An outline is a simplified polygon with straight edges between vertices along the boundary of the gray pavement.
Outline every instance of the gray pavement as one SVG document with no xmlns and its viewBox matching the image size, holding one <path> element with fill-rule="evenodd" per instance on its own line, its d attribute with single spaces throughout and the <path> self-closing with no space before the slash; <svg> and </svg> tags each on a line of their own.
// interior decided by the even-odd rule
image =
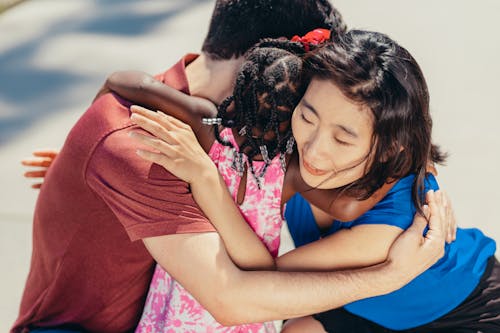
<svg viewBox="0 0 500 333">
<path fill-rule="evenodd" d="M 23 3 L 0 15 L 0 207 L 0 265 L 2 280 L 0 287 L 0 331 L 7 331 L 15 318 L 30 259 L 32 215 L 37 193 L 29 188 L 29 182 L 22 178 L 19 162 L 35 148 L 60 147 L 70 128 L 86 108 L 108 73 L 120 69 L 140 69 L 154 74 L 164 70 L 186 52 L 197 51 L 206 31 L 213 0 L 122 1 L 100 0 L 32 0 Z M 500 163 L 500 143 L 498 94 L 500 71 L 499 63 L 500 1 L 484 0 L 473 3 L 453 0 L 408 2 L 385 0 L 374 2 L 366 0 L 337 0 L 337 5 L 350 27 L 366 28 L 386 32 L 410 50 L 420 64 L 428 80 L 435 127 L 435 138 L 451 155 L 447 166 L 439 169 L 440 184 L 450 193 L 460 225 L 468 227 L 476 226 L 500 241 L 500 228 L 495 215 L 495 207 L 500 201 L 500 181 L 496 176 L 496 168 Z"/>
</svg>

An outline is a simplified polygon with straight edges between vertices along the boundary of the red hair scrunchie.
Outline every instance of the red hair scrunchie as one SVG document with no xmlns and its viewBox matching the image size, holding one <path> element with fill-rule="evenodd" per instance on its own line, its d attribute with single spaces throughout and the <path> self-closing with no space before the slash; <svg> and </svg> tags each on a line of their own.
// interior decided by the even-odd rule
<svg viewBox="0 0 500 333">
<path fill-rule="evenodd" d="M 310 51 L 310 45 L 318 45 L 330 39 L 331 34 L 330 30 L 326 29 L 319 28 L 313 30 L 309 32 L 305 35 L 301 37 L 297 35 L 293 36 L 290 40 L 294 42 L 299 42 L 303 44 L 305 51 L 308 52 Z"/>
</svg>

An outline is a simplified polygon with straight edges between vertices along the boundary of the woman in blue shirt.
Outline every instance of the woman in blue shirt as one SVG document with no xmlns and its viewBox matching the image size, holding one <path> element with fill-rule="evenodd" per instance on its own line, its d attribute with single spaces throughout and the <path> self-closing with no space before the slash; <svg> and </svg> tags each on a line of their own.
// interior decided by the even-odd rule
<svg viewBox="0 0 500 333">
<path fill-rule="evenodd" d="M 459 332 L 457 325 L 464 325 L 458 321 L 468 318 L 465 322 L 467 328 L 463 332 L 476 332 L 478 327 L 482 327 L 482 332 L 498 332 L 500 292 L 498 275 L 500 274 L 498 263 L 493 257 L 496 248 L 493 240 L 487 237 L 479 229 L 464 229 L 458 228 L 455 242 L 446 245 L 445 256 L 432 267 L 401 289 L 387 295 L 366 299 L 346 305 L 343 309 L 329 311 L 315 316 L 325 327 L 326 331 L 339 332 L 385 332 L 407 330 L 413 328 L 412 332 L 431 332 L 436 329 Z M 354 221 L 348 222 L 333 221 L 320 211 L 314 208 L 298 193 L 287 203 L 285 215 L 290 232 L 297 248 L 342 231 L 347 232 L 363 226 L 372 226 L 383 225 L 395 227 L 402 231 L 408 228 L 412 221 L 415 210 L 411 197 L 411 189 L 415 176 L 410 175 L 397 181 L 387 195 L 372 209 Z M 425 182 L 425 190 L 438 190 L 438 183 L 432 175 L 428 175 Z M 312 317 L 301 319 L 302 322 L 289 323 L 286 332 L 294 332 Z M 490 306 L 485 306 L 482 302 L 492 301 Z M 451 312 L 455 312 L 453 316 L 445 316 Z M 482 322 L 480 316 L 485 316 Z M 497 317 L 491 323 L 492 317 Z M 331 256 L 337 255 L 332 252 Z"/>
<path fill-rule="evenodd" d="M 494 255 L 496 248 L 495 242 L 477 229 L 458 229 L 455 242 L 447 244 L 444 257 L 432 267 L 401 289 L 386 295 L 354 302 L 341 309 L 334 310 L 308 317 L 292 320 L 285 325 L 284 332 L 390 332 L 394 331 L 423 332 L 500 332 L 500 267 Z M 290 252 L 290 260 L 303 262 L 299 267 L 304 270 L 318 269 L 325 270 L 350 268 L 375 264 L 377 255 L 383 257 L 384 253 L 380 248 L 388 248 L 394 234 L 398 234 L 409 227 L 416 211 L 420 205 L 416 190 L 423 194 L 429 190 L 438 190 L 437 180 L 431 175 L 423 176 L 410 169 L 398 179 L 389 192 L 370 210 L 355 220 L 348 222 L 333 221 L 329 215 L 312 206 L 298 193 L 288 201 L 285 214 L 291 235 L 302 256 L 292 256 L 294 251 Z M 379 125 L 383 112 L 373 111 L 380 106 L 397 108 L 406 107 L 397 101 L 396 95 L 412 103 L 414 116 L 421 112 L 418 108 L 428 110 L 428 95 L 423 76 L 415 81 L 411 74 L 412 58 L 387 38 L 374 34 L 368 38 L 364 33 L 350 32 L 346 42 L 330 47 L 331 51 L 324 54 L 314 60 L 315 69 L 320 72 L 331 72 L 324 77 L 340 85 L 352 86 L 346 95 L 357 102 L 370 106 Z M 410 120 L 403 129 L 407 135 L 386 142 L 386 149 L 400 149 L 401 155 L 408 151 L 407 143 L 411 141 L 418 142 L 420 138 L 416 137 Z M 317 112 L 301 111 L 300 106 L 295 110 L 317 127 Z M 418 104 L 418 99 L 411 100 L 411 89 L 424 98 L 424 103 Z M 387 95 L 373 88 L 386 80 Z M 372 85 L 361 80 L 362 76 L 375 76 Z M 400 80 L 397 71 L 406 72 L 406 81 Z M 343 152 L 354 150 L 350 141 Z M 352 249 L 352 244 L 359 244 L 357 249 Z M 326 163 L 317 162 L 316 166 L 322 166 Z M 395 163 L 392 167 L 403 167 Z M 347 73 L 338 72 L 345 68 Z M 413 162 L 419 158 L 413 155 Z M 346 52 L 350 57 L 342 57 Z M 286 253 L 281 260 L 286 260 Z"/>
</svg>

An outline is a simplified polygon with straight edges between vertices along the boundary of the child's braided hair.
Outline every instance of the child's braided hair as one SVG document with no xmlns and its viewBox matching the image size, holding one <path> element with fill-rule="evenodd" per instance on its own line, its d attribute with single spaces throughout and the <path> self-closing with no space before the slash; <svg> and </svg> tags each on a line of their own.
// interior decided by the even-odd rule
<svg viewBox="0 0 500 333">
<path fill-rule="evenodd" d="M 220 106 L 217 117 L 222 119 L 222 126 L 235 129 L 246 139 L 240 146 L 240 152 L 246 154 L 251 161 L 255 156 L 261 155 L 263 145 L 267 151 L 269 161 L 281 153 L 285 153 L 287 149 L 287 142 L 292 136 L 290 123 L 293 110 L 303 96 L 307 83 L 302 74 L 302 56 L 305 52 L 302 44 L 284 39 L 264 39 L 246 53 L 246 60 L 238 74 L 232 96 L 228 97 Z M 221 144 L 232 147 L 231 143 L 224 140 L 220 137 L 220 128 L 215 125 L 215 136 Z M 255 172 L 250 164 L 251 173 L 255 176 Z"/>
</svg>

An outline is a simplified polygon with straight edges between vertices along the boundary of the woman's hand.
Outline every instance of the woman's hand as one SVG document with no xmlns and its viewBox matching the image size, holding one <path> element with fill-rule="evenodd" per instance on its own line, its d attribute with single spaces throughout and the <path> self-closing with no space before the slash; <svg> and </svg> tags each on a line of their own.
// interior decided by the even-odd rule
<svg viewBox="0 0 500 333">
<path fill-rule="evenodd" d="M 160 112 L 155 112 L 139 106 L 131 106 L 132 113 L 131 120 L 136 124 L 153 135 L 153 137 L 136 132 L 131 132 L 130 136 L 155 151 L 141 150 L 137 150 L 137 154 L 144 159 L 162 166 L 179 178 L 191 184 L 198 180 L 202 181 L 205 176 L 211 172 L 218 177 L 218 172 L 214 164 L 199 143 L 190 126 L 177 119 Z"/>
<path fill-rule="evenodd" d="M 449 224 L 455 219 L 449 219 L 450 210 L 446 199 L 441 191 L 429 191 L 426 195 L 427 204 L 423 208 L 425 216 L 416 214 L 412 225 L 396 239 L 391 248 L 388 257 L 388 262 L 398 268 L 394 270 L 405 284 L 435 264 L 444 254 L 444 249 L 445 241 L 449 233 L 450 228 Z M 425 227 L 428 227 L 428 231 L 424 234 Z"/>
<path fill-rule="evenodd" d="M 59 152 L 55 150 L 46 149 L 48 150 L 36 150 L 31 154 L 35 157 L 31 158 L 25 159 L 21 161 L 22 165 L 29 167 L 37 167 L 37 169 L 32 170 L 24 172 L 24 177 L 29 178 L 35 178 L 38 182 L 31 185 L 32 188 L 37 189 L 41 188 L 44 179 L 46 175 L 48 169 L 52 164 L 57 156 Z"/>
<path fill-rule="evenodd" d="M 447 193 L 446 191 L 440 190 L 441 193 L 442 191 L 442 197 L 443 205 L 445 209 L 446 222 L 446 243 L 450 243 L 456 240 L 457 226 L 458 228 L 457 223 L 454 211 L 451 202 Z"/>
</svg>

